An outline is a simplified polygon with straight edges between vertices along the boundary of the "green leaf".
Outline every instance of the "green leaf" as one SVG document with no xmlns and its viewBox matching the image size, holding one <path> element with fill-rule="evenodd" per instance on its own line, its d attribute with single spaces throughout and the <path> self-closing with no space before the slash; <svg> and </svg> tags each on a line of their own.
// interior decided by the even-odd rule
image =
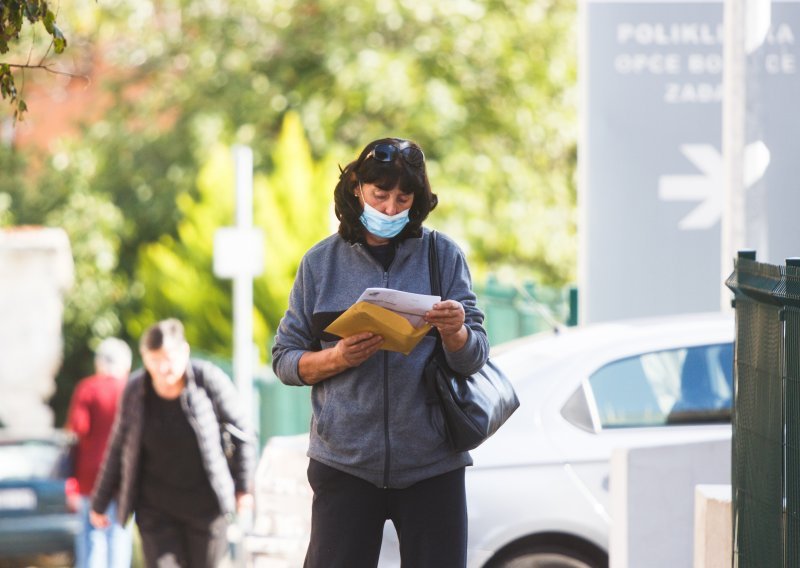
<svg viewBox="0 0 800 568">
<path fill-rule="evenodd" d="M 49 10 L 47 10 L 44 17 L 42 21 L 47 31 L 52 35 L 54 35 L 55 23 L 55 16 L 53 12 Z"/>
<path fill-rule="evenodd" d="M 3 99 L 9 98 L 12 103 L 17 99 L 17 93 L 14 78 L 10 71 L 10 67 L 7 65 L 3 65 L 4 70 L 0 72 L 0 93 Z"/>
<path fill-rule="evenodd" d="M 28 0 L 24 5 L 24 14 L 30 23 L 34 23 L 41 18 L 41 14 L 39 2 L 36 0 Z"/>
<path fill-rule="evenodd" d="M 24 100 L 20 99 L 17 101 L 16 108 L 14 114 L 14 121 L 24 121 L 24 114 L 27 110 L 27 106 Z"/>
<path fill-rule="evenodd" d="M 57 54 L 63 53 L 67 45 L 67 41 L 62 32 L 58 26 L 54 24 L 53 27 L 54 49 Z"/>
</svg>

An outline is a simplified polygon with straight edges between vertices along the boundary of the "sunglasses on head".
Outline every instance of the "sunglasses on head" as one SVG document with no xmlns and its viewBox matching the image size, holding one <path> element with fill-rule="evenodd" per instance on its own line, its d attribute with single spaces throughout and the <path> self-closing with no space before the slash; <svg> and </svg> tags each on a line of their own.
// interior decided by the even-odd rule
<svg viewBox="0 0 800 568">
<path fill-rule="evenodd" d="M 376 161 L 383 163 L 389 163 L 394 161 L 399 152 L 405 161 L 410 165 L 416 167 L 422 166 L 424 162 L 424 154 L 420 148 L 411 145 L 407 140 L 398 145 L 386 143 L 378 144 L 368 153 L 365 159 L 373 158 Z"/>
</svg>

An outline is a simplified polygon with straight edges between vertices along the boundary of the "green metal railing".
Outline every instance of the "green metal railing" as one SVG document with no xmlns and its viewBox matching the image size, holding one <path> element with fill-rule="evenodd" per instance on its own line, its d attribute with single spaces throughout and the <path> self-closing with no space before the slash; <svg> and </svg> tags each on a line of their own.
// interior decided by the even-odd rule
<svg viewBox="0 0 800 568">
<path fill-rule="evenodd" d="M 529 281 L 520 285 L 501 283 L 491 275 L 485 283 L 474 285 L 479 305 L 485 314 L 486 318 L 484 323 L 491 345 L 498 345 L 507 341 L 563 325 L 572 326 L 577 325 L 577 287 L 553 288 L 539 286 Z"/>
<path fill-rule="evenodd" d="M 800 259 L 787 259 L 785 267 L 756 262 L 754 251 L 741 251 L 737 257 L 734 271 L 725 284 L 735 293 L 736 326 L 732 456 L 733 534 L 733 565 L 740 567 L 800 567 L 800 380 Z"/>
</svg>

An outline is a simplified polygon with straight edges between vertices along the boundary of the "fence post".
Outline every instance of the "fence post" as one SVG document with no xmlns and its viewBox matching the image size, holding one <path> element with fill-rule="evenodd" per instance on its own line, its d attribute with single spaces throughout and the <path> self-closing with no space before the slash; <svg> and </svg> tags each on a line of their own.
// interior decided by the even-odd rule
<svg viewBox="0 0 800 568">
<path fill-rule="evenodd" d="M 785 449 L 786 472 L 784 517 L 786 536 L 786 565 L 794 567 L 800 563 L 800 509 L 800 459 L 798 455 L 800 447 L 800 427 L 798 423 L 800 418 L 800 257 L 790 257 L 785 260 L 785 286 L 782 291 L 784 296 L 784 359 L 785 417 L 784 426 L 786 434 Z"/>
<path fill-rule="evenodd" d="M 575 286 L 571 286 L 568 291 L 569 300 L 569 314 L 566 322 L 567 326 L 577 326 L 578 322 L 578 288 Z"/>
</svg>

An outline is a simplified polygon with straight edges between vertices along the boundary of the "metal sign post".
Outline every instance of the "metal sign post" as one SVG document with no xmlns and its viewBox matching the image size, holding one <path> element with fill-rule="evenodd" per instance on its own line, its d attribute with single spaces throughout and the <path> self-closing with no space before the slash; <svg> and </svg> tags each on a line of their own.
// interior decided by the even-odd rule
<svg viewBox="0 0 800 568">
<path fill-rule="evenodd" d="M 217 229 L 214 240 L 214 275 L 223 278 L 233 278 L 233 373 L 248 423 L 254 425 L 254 413 L 253 380 L 255 353 L 253 343 L 253 278 L 264 271 L 263 232 L 252 226 L 253 210 L 253 155 L 250 147 L 234 146 L 233 151 L 235 170 L 236 204 L 236 226 Z M 237 550 L 235 555 L 237 565 L 244 565 L 243 536 L 251 529 L 252 518 L 239 516 Z"/>
<path fill-rule="evenodd" d="M 236 226 L 217 229 L 214 242 L 214 273 L 221 278 L 233 278 L 233 367 L 234 377 L 248 418 L 252 424 L 253 412 L 253 393 L 252 380 L 254 369 L 253 330 L 253 278 L 263 273 L 264 265 L 263 232 L 252 226 L 253 208 L 253 159 L 252 150 L 245 146 L 235 146 L 233 150 L 235 169 L 236 207 Z"/>
</svg>

